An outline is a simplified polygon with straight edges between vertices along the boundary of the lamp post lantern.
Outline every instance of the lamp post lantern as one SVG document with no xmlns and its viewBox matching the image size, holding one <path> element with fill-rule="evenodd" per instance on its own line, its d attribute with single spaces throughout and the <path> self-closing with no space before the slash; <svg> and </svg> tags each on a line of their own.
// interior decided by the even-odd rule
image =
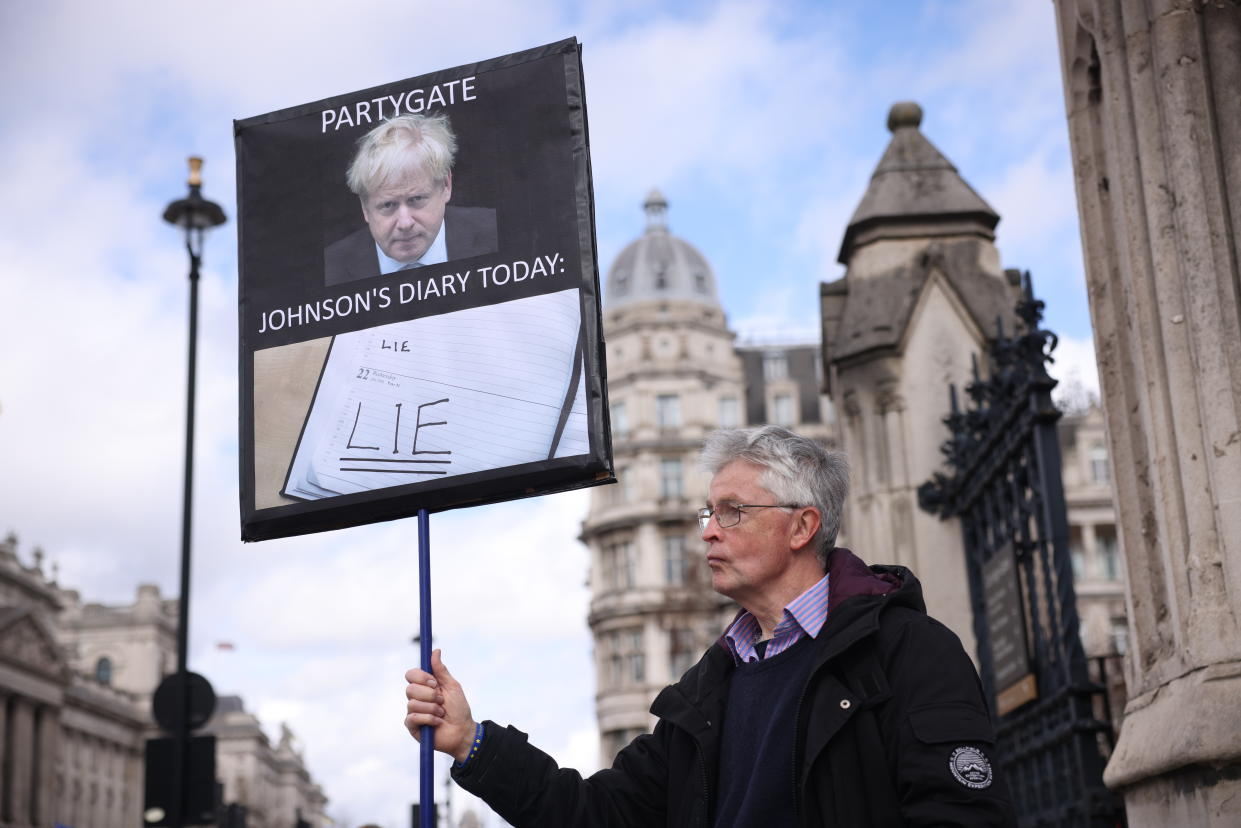
<svg viewBox="0 0 1241 828">
<path fill-rule="evenodd" d="M 172 719 L 173 741 L 172 784 L 169 799 L 170 811 L 161 822 L 179 828 L 186 823 L 187 751 L 191 714 L 191 683 L 187 669 L 190 587 L 193 457 L 195 406 L 198 281 L 205 229 L 222 225 L 227 219 L 220 205 L 201 197 L 201 158 L 191 156 L 189 160 L 188 197 L 171 202 L 163 213 L 164 220 L 184 229 L 189 262 L 190 297 L 189 302 L 187 398 L 181 545 L 177 670 L 175 677 L 175 696 Z"/>
</svg>

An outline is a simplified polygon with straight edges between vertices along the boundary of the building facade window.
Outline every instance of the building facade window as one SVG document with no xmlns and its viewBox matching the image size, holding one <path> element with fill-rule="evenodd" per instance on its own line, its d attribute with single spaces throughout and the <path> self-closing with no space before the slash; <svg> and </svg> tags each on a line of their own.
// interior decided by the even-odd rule
<svg viewBox="0 0 1241 828">
<path fill-rule="evenodd" d="M 627 540 L 606 545 L 601 549 L 601 577 L 604 588 L 608 590 L 632 589 L 636 583 L 637 560 L 636 549 L 632 541 Z"/>
<path fill-rule="evenodd" d="M 614 438 L 619 439 L 627 439 L 629 432 L 629 426 L 626 406 L 624 402 L 613 402 L 610 407 L 611 428 Z"/>
<path fill-rule="evenodd" d="M 780 350 L 763 353 L 763 373 L 765 381 L 770 382 L 782 380 L 788 378 L 788 363 L 786 354 Z"/>
<path fill-rule="evenodd" d="M 671 586 L 680 586 L 685 584 L 688 566 L 688 561 L 686 555 L 686 538 L 682 535 L 669 535 L 664 537 L 664 547 L 665 583 Z"/>
<path fill-rule="evenodd" d="M 667 271 L 667 264 L 660 262 L 655 265 L 655 274 L 654 284 L 657 289 L 663 289 L 668 286 Z"/>
<path fill-rule="evenodd" d="M 1101 442 L 1094 442 L 1089 451 L 1091 481 L 1097 484 L 1107 484 L 1111 482 L 1109 454 L 1106 445 Z"/>
<path fill-rule="evenodd" d="M 776 394 L 772 401 L 772 415 L 771 420 L 774 424 L 787 427 L 795 425 L 796 421 L 794 413 L 794 407 L 792 395 L 787 394 Z"/>
<path fill-rule="evenodd" d="M 661 394 L 656 397 L 656 416 L 657 426 L 661 429 L 672 429 L 679 428 L 681 424 L 681 416 L 679 400 L 679 396 L 674 394 Z"/>
<path fill-rule="evenodd" d="M 1098 551 L 1099 563 L 1102 577 L 1109 581 L 1116 581 L 1120 579 L 1120 564 L 1118 558 L 1118 548 L 1114 527 L 1099 527 L 1096 531 L 1096 546 Z"/>
<path fill-rule="evenodd" d="M 735 428 L 740 425 L 739 408 L 739 400 L 735 397 L 729 396 L 720 398 L 718 402 L 718 423 L 721 428 Z"/>
<path fill-rule="evenodd" d="M 105 656 L 98 659 L 95 666 L 95 678 L 100 684 L 111 685 L 113 678 L 113 664 L 109 657 Z"/>
<path fill-rule="evenodd" d="M 680 458 L 663 458 L 660 462 L 660 487 L 661 497 L 667 499 L 683 497 L 682 464 Z"/>
<path fill-rule="evenodd" d="M 1126 619 L 1122 617 L 1120 618 L 1113 618 L 1111 626 L 1111 635 L 1114 652 L 1120 655 L 1126 654 L 1128 647 L 1128 627 Z"/>
<path fill-rule="evenodd" d="M 608 632 L 601 638 L 604 648 L 603 661 L 606 671 L 607 683 L 614 687 L 639 686 L 645 683 L 645 655 L 642 627 L 630 627 Z"/>
</svg>

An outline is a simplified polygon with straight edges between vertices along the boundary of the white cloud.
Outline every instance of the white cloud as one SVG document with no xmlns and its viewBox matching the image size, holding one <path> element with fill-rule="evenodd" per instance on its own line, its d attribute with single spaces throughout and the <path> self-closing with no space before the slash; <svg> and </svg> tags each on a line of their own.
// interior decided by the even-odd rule
<svg viewBox="0 0 1241 828">
<path fill-rule="evenodd" d="M 782 160 L 804 154 L 837 121 L 832 109 L 805 106 L 808 100 L 843 100 L 849 97 L 834 42 L 810 32 L 789 33 L 780 28 L 789 21 L 769 3 L 719 3 L 693 16 L 656 15 L 648 24 L 626 31 L 585 52 L 591 103 L 592 157 L 598 182 L 629 204 L 637 204 L 651 186 L 669 187 L 692 176 L 704 180 L 745 211 L 743 222 L 754 222 L 779 193 L 779 183 L 768 177 Z"/>
<path fill-rule="evenodd" d="M 1074 188 L 1071 165 L 1066 155 L 1053 155 L 1054 149 L 1045 145 L 1025 157 L 1006 167 L 998 180 L 990 182 L 987 188 L 989 201 L 1003 217 L 1001 243 L 1007 248 L 1017 247 L 1031 249 L 1067 234 L 1077 235 Z"/>
</svg>

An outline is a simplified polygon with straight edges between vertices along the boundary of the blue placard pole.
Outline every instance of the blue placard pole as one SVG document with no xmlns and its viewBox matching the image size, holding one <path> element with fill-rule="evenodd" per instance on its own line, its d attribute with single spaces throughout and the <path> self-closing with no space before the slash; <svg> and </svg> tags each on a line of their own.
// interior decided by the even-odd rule
<svg viewBox="0 0 1241 828">
<path fill-rule="evenodd" d="M 429 518 L 427 509 L 420 509 L 418 513 L 419 565 L 420 647 L 421 669 L 431 674 L 432 633 L 431 610 Z M 434 728 L 424 725 L 421 729 L 420 754 L 420 828 L 435 828 L 434 777 Z"/>
</svg>

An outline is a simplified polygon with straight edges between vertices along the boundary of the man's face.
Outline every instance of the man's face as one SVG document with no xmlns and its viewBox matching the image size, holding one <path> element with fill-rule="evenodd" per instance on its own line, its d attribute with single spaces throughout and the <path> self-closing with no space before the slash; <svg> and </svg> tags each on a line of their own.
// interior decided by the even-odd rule
<svg viewBox="0 0 1241 828">
<path fill-rule="evenodd" d="M 793 513 L 779 508 L 743 510 L 739 524 L 722 529 L 713 516 L 701 536 L 708 543 L 707 562 L 711 572 L 713 589 L 745 606 L 752 598 L 766 594 L 779 584 L 794 561 L 789 542 L 793 528 Z M 723 503 L 742 504 L 773 504 L 779 501 L 757 482 L 763 470 L 759 465 L 737 459 L 724 467 L 713 478 L 709 489 L 708 506 L 715 508 Z"/>
<path fill-rule="evenodd" d="M 402 180 L 368 193 L 361 200 L 364 217 L 376 242 L 387 256 L 395 260 L 407 263 L 419 260 L 430 247 L 441 230 L 445 209 L 451 195 L 451 172 L 442 182 L 434 180 L 420 168 L 415 168 L 413 172 Z"/>
</svg>

